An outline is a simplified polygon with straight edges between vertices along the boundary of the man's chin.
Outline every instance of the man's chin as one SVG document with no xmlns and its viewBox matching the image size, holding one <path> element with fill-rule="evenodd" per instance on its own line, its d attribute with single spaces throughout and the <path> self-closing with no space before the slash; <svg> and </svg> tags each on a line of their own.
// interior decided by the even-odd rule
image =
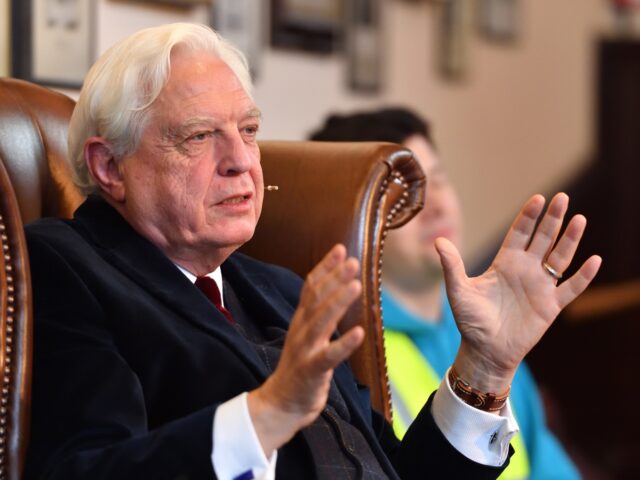
<svg viewBox="0 0 640 480">
<path fill-rule="evenodd" d="M 422 291 L 439 283 L 443 280 L 443 274 L 442 269 L 439 263 L 429 262 L 416 262 L 411 264 L 405 263 L 401 265 L 397 263 L 393 265 L 393 262 L 383 263 L 383 269 L 384 273 L 383 282 L 385 277 L 401 288 L 407 291 Z"/>
<path fill-rule="evenodd" d="M 238 230 L 234 231 L 231 235 L 227 235 L 221 238 L 217 238 L 217 244 L 221 248 L 232 248 L 236 249 L 239 248 L 253 238 L 255 232 L 255 228 L 245 228 L 247 229 Z"/>
<path fill-rule="evenodd" d="M 250 240 L 254 236 L 257 222 L 252 214 L 250 218 L 246 217 L 242 218 L 228 219 L 224 221 L 211 222 L 207 227 L 208 231 L 204 232 L 211 242 L 221 246 L 228 245 L 236 245 L 240 246 Z"/>
</svg>

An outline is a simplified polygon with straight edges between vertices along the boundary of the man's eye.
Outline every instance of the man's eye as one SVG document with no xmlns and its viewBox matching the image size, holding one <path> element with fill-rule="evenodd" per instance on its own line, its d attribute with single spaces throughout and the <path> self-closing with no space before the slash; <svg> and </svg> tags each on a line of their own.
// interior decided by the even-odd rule
<svg viewBox="0 0 640 480">
<path fill-rule="evenodd" d="M 210 132 L 200 132 L 195 134 L 188 137 L 187 141 L 201 142 L 205 140 L 210 136 Z"/>
<path fill-rule="evenodd" d="M 255 136 L 257 134 L 259 127 L 256 125 L 251 125 L 253 126 L 249 126 L 245 127 L 242 129 L 244 134 L 251 136 Z"/>
</svg>

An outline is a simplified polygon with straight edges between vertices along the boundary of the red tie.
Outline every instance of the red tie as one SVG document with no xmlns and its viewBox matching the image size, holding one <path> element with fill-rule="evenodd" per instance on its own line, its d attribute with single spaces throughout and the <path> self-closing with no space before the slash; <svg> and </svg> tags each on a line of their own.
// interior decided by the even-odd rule
<svg viewBox="0 0 640 480">
<path fill-rule="evenodd" d="M 205 276 L 201 276 L 196 278 L 195 284 L 215 306 L 227 319 L 231 324 L 235 323 L 231 313 L 222 305 L 220 292 L 216 283 L 212 278 Z"/>
</svg>

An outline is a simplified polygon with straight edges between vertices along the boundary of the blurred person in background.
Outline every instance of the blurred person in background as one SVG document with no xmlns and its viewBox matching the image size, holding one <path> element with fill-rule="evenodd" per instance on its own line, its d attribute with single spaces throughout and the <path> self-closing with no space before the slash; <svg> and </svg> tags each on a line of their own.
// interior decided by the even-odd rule
<svg viewBox="0 0 640 480">
<path fill-rule="evenodd" d="M 385 243 L 382 302 L 384 316 L 387 363 L 393 399 L 394 429 L 398 437 L 402 438 L 430 394 L 437 389 L 448 368 L 454 360 L 460 344 L 460 337 L 446 293 L 442 268 L 434 243 L 437 237 L 446 237 L 460 249 L 462 242 L 462 216 L 459 200 L 435 148 L 429 124 L 410 110 L 399 108 L 390 108 L 376 111 L 330 116 L 322 128 L 310 136 L 313 141 L 383 141 L 401 144 L 413 152 L 427 176 L 427 190 L 424 209 L 404 227 L 390 232 Z M 511 441 L 516 451 L 501 479 L 579 479 L 580 475 L 558 441 L 546 426 L 542 403 L 534 379 L 524 362 L 519 368 L 512 383 L 510 398 L 521 432 Z"/>
</svg>

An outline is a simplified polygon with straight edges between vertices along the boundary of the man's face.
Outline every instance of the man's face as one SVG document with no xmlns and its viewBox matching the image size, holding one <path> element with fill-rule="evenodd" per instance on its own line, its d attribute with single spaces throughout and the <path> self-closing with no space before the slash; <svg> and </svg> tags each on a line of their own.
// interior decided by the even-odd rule
<svg viewBox="0 0 640 480">
<path fill-rule="evenodd" d="M 433 277 L 440 278 L 441 269 L 438 255 L 434 245 L 435 239 L 442 236 L 447 238 L 460 248 L 462 237 L 462 223 L 461 212 L 458 198 L 437 155 L 423 136 L 414 134 L 404 142 L 404 146 L 414 153 L 427 177 L 427 190 L 424 209 L 404 226 L 396 230 L 390 231 L 385 245 L 385 271 L 395 283 L 399 283 L 406 287 L 418 288 L 426 281 L 433 281 Z"/>
<path fill-rule="evenodd" d="M 125 187 L 124 214 L 133 227 L 164 251 L 172 260 L 197 274 L 212 270 L 234 250 L 251 238 L 260 214 L 263 198 L 263 181 L 256 135 L 260 121 L 259 112 L 235 75 L 225 63 L 207 53 L 173 51 L 171 58 L 171 70 L 168 83 L 152 106 L 148 123 L 137 151 L 123 159 L 120 165 Z"/>
</svg>

